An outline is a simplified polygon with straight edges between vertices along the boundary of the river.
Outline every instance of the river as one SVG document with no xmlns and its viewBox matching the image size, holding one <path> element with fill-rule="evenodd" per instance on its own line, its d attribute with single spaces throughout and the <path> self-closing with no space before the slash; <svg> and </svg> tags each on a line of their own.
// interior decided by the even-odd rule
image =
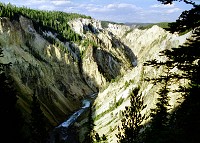
<svg viewBox="0 0 200 143">
<path fill-rule="evenodd" d="M 96 93 L 92 94 L 91 94 L 88 99 L 84 99 L 82 102 L 82 106 L 79 110 L 74 113 L 65 121 L 56 127 L 54 129 L 51 133 L 50 136 L 49 141 L 48 139 L 47 143 L 77 143 L 77 141 L 73 140 L 71 140 L 72 136 L 74 136 L 74 138 L 77 138 L 75 134 L 75 132 L 72 126 L 75 123 L 79 116 L 81 116 L 90 106 L 91 102 L 95 97 L 98 94 Z"/>
</svg>

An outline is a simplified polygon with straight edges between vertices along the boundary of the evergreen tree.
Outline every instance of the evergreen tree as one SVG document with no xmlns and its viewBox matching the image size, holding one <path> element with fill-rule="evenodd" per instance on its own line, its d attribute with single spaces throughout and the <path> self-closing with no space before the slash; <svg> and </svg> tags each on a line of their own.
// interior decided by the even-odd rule
<svg viewBox="0 0 200 143">
<path fill-rule="evenodd" d="M 176 91 L 181 92 L 185 100 L 184 101 L 176 110 L 173 114 L 173 116 L 171 119 L 171 123 L 170 127 L 174 130 L 177 131 L 172 135 L 176 137 L 173 138 L 174 142 L 180 141 L 184 143 L 188 142 L 192 142 L 194 143 L 199 142 L 198 132 L 200 132 L 200 119 L 199 115 L 200 105 L 200 97 L 198 93 L 200 92 L 200 62 L 199 64 L 200 56 L 200 51 L 199 53 L 200 47 L 200 28 L 198 27 L 193 30 L 193 35 L 191 39 L 188 39 L 187 43 L 186 43 L 182 46 L 179 47 L 181 48 L 175 49 L 175 48 L 170 51 L 165 51 L 165 55 L 169 57 L 170 57 L 171 61 L 173 61 L 175 66 L 181 71 L 182 71 L 181 74 L 175 74 L 175 78 L 182 79 L 186 79 L 189 83 L 185 86 L 180 86 L 178 90 Z"/>
<path fill-rule="evenodd" d="M 103 133 L 102 140 L 104 141 L 108 140 L 107 139 L 106 135 L 104 134 Z"/>
<path fill-rule="evenodd" d="M 9 142 L 23 143 L 21 130 L 22 128 L 23 123 L 22 121 L 22 117 L 21 113 L 17 107 L 17 102 L 18 98 L 17 97 L 17 93 L 14 87 L 13 82 L 10 76 L 9 75 L 9 67 L 11 66 L 10 62 L 9 64 L 0 63 L 0 116 L 1 114 L 0 121 L 0 128 L 1 130 L 0 137 L 2 141 Z M 0 57 L 3 57 L 2 50 L 0 46 Z"/>
<path fill-rule="evenodd" d="M 40 105 L 36 95 L 34 91 L 34 93 L 32 97 L 32 102 L 31 111 L 32 109 L 31 116 L 31 133 L 30 142 L 33 143 L 42 143 L 46 142 L 47 136 L 47 132 L 45 120 L 44 115 L 41 109 L 40 110 Z"/>
<path fill-rule="evenodd" d="M 181 86 L 173 92 L 181 92 L 185 100 L 173 113 L 170 119 L 166 118 L 158 118 L 159 116 L 166 117 L 167 114 L 161 114 L 160 109 L 164 109 L 162 110 L 166 112 L 166 108 L 163 108 L 167 100 L 167 99 L 160 100 L 157 105 L 157 108 L 153 110 L 152 115 L 154 115 L 150 132 L 147 132 L 146 137 L 147 137 L 145 142 L 162 143 L 167 142 L 176 143 L 174 142 L 186 143 L 191 142 L 196 143 L 200 141 L 198 135 L 200 131 L 200 119 L 199 115 L 200 105 L 200 97 L 198 94 L 200 91 L 200 69 L 199 65 L 200 55 L 200 36 L 200 29 L 199 25 L 200 19 L 200 6 L 189 0 L 182 0 L 187 4 L 193 5 L 192 9 L 188 11 L 185 11 L 182 13 L 177 21 L 171 24 L 169 30 L 172 32 L 184 32 L 192 29 L 192 38 L 188 39 L 186 43 L 178 48 L 172 48 L 170 51 L 169 49 L 161 52 L 161 56 L 163 56 L 168 59 L 163 62 L 156 60 L 148 61 L 145 65 L 156 67 L 163 66 L 167 69 L 171 69 L 175 67 L 180 71 L 176 73 L 169 72 L 169 74 L 161 76 L 152 80 L 157 81 L 161 79 L 169 79 L 165 82 L 174 81 L 178 81 L 182 79 L 188 81 L 188 85 Z M 159 94 L 162 98 L 170 91 L 164 85 L 160 90 Z M 174 0 L 158 0 L 165 4 L 171 4 Z M 167 119 L 166 121 L 163 119 Z"/>
<path fill-rule="evenodd" d="M 96 133 L 95 136 L 95 140 L 98 142 L 100 142 L 101 139 L 98 133 Z"/>
<path fill-rule="evenodd" d="M 193 4 L 194 6 L 195 2 L 192 0 L 157 0 L 164 4 L 171 4 L 175 1 L 180 1 L 178 2 L 182 1 L 186 3 L 187 4 Z"/>
<path fill-rule="evenodd" d="M 143 65 L 147 66 L 151 66 L 155 68 L 160 68 L 158 67 L 163 66 L 163 70 L 162 75 L 158 76 L 160 77 L 150 79 L 146 79 L 148 82 L 149 80 L 155 84 L 161 85 L 161 86 L 158 92 L 159 97 L 157 99 L 156 107 L 153 109 L 151 109 L 150 117 L 151 117 L 150 123 L 150 127 L 146 128 L 145 132 L 146 132 L 145 142 L 153 143 L 168 142 L 167 138 L 166 137 L 166 132 L 168 132 L 169 118 L 170 117 L 169 110 L 170 107 L 169 102 L 169 87 L 171 84 L 171 80 L 173 77 L 173 73 L 172 75 L 171 69 L 173 69 L 173 64 L 170 63 L 172 62 L 165 61 L 161 61 L 151 60 L 153 61 L 148 61 Z"/>
<path fill-rule="evenodd" d="M 19 21 L 19 16 L 21 15 L 25 17 L 30 18 L 33 22 L 34 27 L 38 33 L 39 33 L 44 36 L 44 38 L 48 37 L 44 35 L 43 32 L 47 32 L 50 31 L 55 35 L 57 35 L 56 38 L 63 42 L 70 41 L 79 42 L 77 41 L 81 40 L 81 36 L 74 32 L 67 23 L 71 20 L 73 19 L 82 17 L 83 18 L 91 18 L 91 17 L 83 15 L 72 13 L 69 14 L 64 12 L 56 11 L 48 11 L 34 10 L 29 8 L 23 7 L 17 7 L 13 5 L 9 4 L 4 4 L 0 2 L 0 10 L 1 8 L 0 15 L 2 17 L 6 17 L 10 18 L 11 22 L 13 20 Z M 48 41 L 51 42 L 52 42 L 52 40 Z"/>
<path fill-rule="evenodd" d="M 168 137 L 171 132 L 169 128 L 170 114 L 168 112 L 168 108 L 167 108 L 165 103 L 167 103 L 168 99 L 166 99 L 167 95 L 166 93 L 169 91 L 162 89 L 159 91 L 163 93 L 160 93 L 165 96 L 163 97 L 158 98 L 158 103 L 156 104 L 156 108 L 152 109 L 151 110 L 151 117 L 150 126 L 146 127 L 143 135 L 144 135 L 142 139 L 143 139 L 145 143 L 166 143 L 170 142 L 170 138 Z"/>
<path fill-rule="evenodd" d="M 146 106 L 145 104 L 144 106 L 142 95 L 137 93 L 139 92 L 139 90 L 139 88 L 133 89 L 130 95 L 130 104 L 132 104 L 128 107 L 127 105 L 125 108 L 127 110 L 122 111 L 123 119 L 121 120 L 122 124 L 122 127 L 119 127 L 118 125 L 118 129 L 119 133 L 115 135 L 118 139 L 118 143 L 138 143 L 140 142 L 140 138 L 139 135 L 141 130 L 143 126 L 143 125 L 140 124 L 144 121 L 145 117 L 145 115 L 142 115 L 141 112 Z"/>
</svg>

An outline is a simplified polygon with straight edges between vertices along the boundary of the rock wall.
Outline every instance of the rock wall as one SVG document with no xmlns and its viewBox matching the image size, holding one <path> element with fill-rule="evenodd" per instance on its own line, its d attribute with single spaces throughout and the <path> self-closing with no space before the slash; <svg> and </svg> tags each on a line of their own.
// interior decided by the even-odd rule
<svg viewBox="0 0 200 143">
<path fill-rule="evenodd" d="M 102 28 L 101 23 L 100 21 L 93 19 L 83 19 L 79 18 L 81 19 L 76 19 L 69 22 L 69 24 L 75 32 L 76 32 L 81 35 L 82 35 L 83 39 L 86 40 L 90 41 L 88 46 L 80 48 L 84 51 L 84 56 L 82 57 L 83 67 L 82 65 L 84 76 L 84 77 L 88 83 L 92 88 L 97 87 L 97 90 L 103 87 L 108 83 L 105 82 L 108 82 L 127 72 L 127 70 L 132 69 L 136 64 L 137 59 L 135 55 L 129 47 L 124 44 L 112 33 L 107 30 Z"/>
<path fill-rule="evenodd" d="M 94 125 L 92 136 L 94 136 L 96 132 L 101 136 L 106 135 L 109 143 L 116 143 L 117 141 L 116 135 L 114 135 L 118 133 L 118 126 L 121 126 L 122 112 L 125 108 L 125 106 L 129 106 L 130 102 L 129 95 L 131 90 L 139 86 L 140 90 L 139 92 L 144 98 L 144 102 L 147 106 L 142 113 L 148 115 L 151 109 L 155 107 L 157 100 L 158 94 L 156 93 L 161 86 L 158 82 L 157 86 L 153 84 L 144 80 L 144 78 L 154 78 L 159 76 L 163 74 L 163 66 L 156 70 L 156 69 L 149 67 L 144 67 L 143 65 L 147 60 L 156 59 L 163 61 L 167 59 L 159 57 L 159 52 L 165 49 L 176 48 L 184 42 L 191 34 L 191 32 L 187 33 L 186 35 L 180 36 L 172 34 L 157 26 L 153 26 L 152 28 L 144 30 L 140 30 L 136 28 L 131 30 L 121 26 L 116 29 L 117 25 L 113 26 L 110 26 L 107 30 L 115 35 L 117 39 L 120 39 L 122 43 L 123 43 L 130 48 L 137 58 L 137 63 L 136 67 L 132 69 L 127 72 L 117 80 L 109 84 L 105 90 L 100 91 L 92 107 L 93 111 L 93 115 Z M 178 105 L 177 99 L 181 96 L 177 94 L 171 93 L 169 102 L 172 110 Z M 169 88 L 173 89 L 177 88 L 179 84 L 183 84 L 183 82 L 180 82 L 174 85 Z M 178 72 L 177 69 L 173 69 L 174 72 Z M 147 119 L 143 124 L 148 123 Z"/>
<path fill-rule="evenodd" d="M 60 47 L 50 43 L 40 35 L 37 32 L 34 28 L 31 20 L 28 19 L 21 16 L 18 21 L 11 21 L 7 18 L 0 18 L 0 44 L 3 50 L 4 57 L 0 59 L 2 63 L 12 62 L 11 73 L 15 81 L 16 86 L 19 92 L 19 104 L 24 112 L 30 114 L 30 107 L 31 97 L 33 92 L 37 92 L 37 95 L 40 101 L 43 112 L 44 111 L 45 115 L 53 125 L 56 125 L 62 121 L 75 110 L 77 110 L 81 104 L 81 100 L 89 94 L 93 93 L 93 92 L 83 79 L 80 72 L 78 62 L 67 52 L 61 49 Z"/>
<path fill-rule="evenodd" d="M 145 30 L 141 30 L 123 25 L 109 24 L 107 29 L 103 29 L 100 21 L 93 19 L 77 19 L 73 20 L 68 23 L 75 32 L 82 36 L 82 40 L 78 42 L 69 42 L 64 43 L 52 35 L 50 31 L 43 31 L 44 35 L 40 35 L 35 29 L 32 21 L 20 15 L 19 21 L 11 21 L 7 18 L 0 18 L 0 45 L 3 50 L 4 57 L 0 58 L 0 62 L 6 63 L 11 62 L 11 74 L 15 82 L 19 95 L 19 105 L 25 114 L 30 115 L 31 96 L 36 93 L 41 104 L 41 107 L 45 115 L 51 124 L 55 126 L 66 119 L 71 114 L 81 107 L 81 101 L 91 94 L 98 91 L 100 91 L 92 107 L 94 123 L 94 131 L 99 133 L 101 137 L 103 134 L 108 135 L 108 143 L 116 143 L 117 126 L 120 125 L 121 113 L 125 106 L 129 105 L 129 91 L 137 86 L 141 87 L 140 93 L 144 96 L 147 107 L 144 113 L 149 112 L 149 109 L 155 106 L 157 96 L 156 92 L 160 87 L 144 81 L 144 77 L 154 77 L 163 73 L 163 68 L 156 70 L 149 67 L 144 67 L 143 62 L 153 59 L 166 60 L 159 57 L 159 51 L 176 47 L 184 42 L 191 33 L 179 37 L 178 35 L 172 34 L 157 26 Z M 60 44 L 52 44 L 44 37 L 48 35 L 52 37 Z M 176 96 L 171 97 L 170 104 L 176 107 Z"/>
<path fill-rule="evenodd" d="M 19 95 L 19 105 L 23 111 L 23 113 L 29 116 L 30 114 L 30 106 L 33 93 L 36 93 L 41 104 L 41 107 L 46 117 L 52 125 L 57 125 L 64 120 L 75 111 L 80 108 L 82 100 L 89 95 L 99 90 L 108 84 L 108 82 L 125 73 L 134 67 L 132 63 L 136 60 L 135 54 L 131 52 L 130 48 L 125 45 L 110 32 L 104 29 L 102 29 L 100 21 L 92 19 L 78 19 L 70 21 L 69 24 L 73 30 L 82 36 L 82 42 L 75 42 L 69 41 L 65 43 L 61 42 L 55 35 L 51 34 L 51 31 L 43 31 L 42 35 L 34 28 L 34 24 L 30 19 L 20 16 L 18 21 L 11 21 L 7 18 L 1 17 L 0 22 L 0 44 L 3 50 L 4 57 L 0 59 L 0 62 L 6 63 L 10 62 L 12 63 L 11 74 L 15 82 Z M 48 36 L 55 39 L 58 43 L 52 43 L 48 42 Z M 87 45 L 83 44 L 87 41 Z"/>
</svg>

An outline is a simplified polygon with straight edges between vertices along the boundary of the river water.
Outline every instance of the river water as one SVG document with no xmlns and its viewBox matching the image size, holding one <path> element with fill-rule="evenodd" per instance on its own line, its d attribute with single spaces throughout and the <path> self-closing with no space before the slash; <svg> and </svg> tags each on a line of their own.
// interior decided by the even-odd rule
<svg viewBox="0 0 200 143">
<path fill-rule="evenodd" d="M 76 133 L 72 126 L 81 115 L 90 107 L 91 101 L 97 94 L 98 93 L 95 93 L 89 96 L 91 98 L 87 99 L 84 99 L 82 102 L 82 107 L 68 118 L 68 119 L 56 127 L 54 129 L 51 133 L 50 136 L 49 141 L 48 139 L 47 143 L 77 143 L 77 141 L 75 140 L 71 140 L 71 138 L 75 138 L 77 139 L 76 135 L 75 135 Z"/>
</svg>

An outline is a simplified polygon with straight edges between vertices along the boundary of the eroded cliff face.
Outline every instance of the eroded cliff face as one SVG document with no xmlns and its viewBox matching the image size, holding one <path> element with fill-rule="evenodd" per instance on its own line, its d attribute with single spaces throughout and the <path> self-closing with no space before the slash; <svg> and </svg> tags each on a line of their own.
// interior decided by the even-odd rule
<svg viewBox="0 0 200 143">
<path fill-rule="evenodd" d="M 121 42 L 119 38 L 118 40 L 115 35 L 107 30 L 103 29 L 101 26 L 101 22 L 97 20 L 93 19 L 83 19 L 79 18 L 81 19 L 76 19 L 69 22 L 69 25 L 71 25 L 72 29 L 79 34 L 85 39 L 95 44 L 91 44 L 87 47 L 82 48 L 84 49 L 82 60 L 84 76 L 89 85 L 93 87 L 97 87 L 99 89 L 106 85 L 107 83 L 105 82 L 108 82 L 120 75 L 125 74 L 128 70 L 133 68 L 136 64 L 137 59 L 135 55 L 130 48 Z M 94 80 L 91 81 L 95 81 L 95 83 L 90 82 L 89 78 Z"/>
<path fill-rule="evenodd" d="M 4 57 L 0 58 L 1 62 L 5 63 L 12 62 L 11 70 L 11 74 L 15 82 L 19 95 L 19 105 L 25 114 L 30 114 L 30 110 L 31 98 L 34 93 L 37 95 L 44 113 L 47 118 L 52 125 L 58 125 L 60 122 L 65 120 L 68 116 L 81 107 L 81 101 L 89 95 L 99 90 L 103 87 L 108 84 L 108 82 L 120 75 L 124 74 L 128 70 L 132 69 L 135 65 L 133 63 L 137 60 L 133 52 L 110 32 L 101 28 L 101 24 L 99 21 L 92 19 L 77 19 L 68 23 L 74 31 L 78 33 L 82 36 L 82 41 L 74 43 L 72 42 L 62 42 L 50 31 L 43 31 L 42 35 L 37 31 L 35 29 L 31 20 L 24 17 L 20 16 L 18 21 L 11 21 L 7 18 L 0 18 L 0 44 L 3 50 Z M 55 44 L 48 43 L 48 37 L 54 38 L 56 42 Z"/>
<path fill-rule="evenodd" d="M 109 24 L 107 29 L 102 28 L 100 21 L 93 19 L 77 19 L 73 20 L 68 23 L 75 32 L 82 36 L 82 40 L 76 43 L 70 42 L 61 42 L 56 36 L 49 31 L 43 31 L 43 35 L 40 35 L 35 29 L 31 20 L 20 16 L 19 21 L 11 21 L 7 18 L 0 18 L 0 45 L 3 50 L 4 57 L 0 58 L 1 62 L 5 63 L 12 62 L 11 74 L 15 82 L 19 95 L 19 105 L 25 113 L 30 114 L 31 97 L 35 91 L 41 104 L 42 109 L 45 115 L 51 124 L 56 126 L 74 112 L 81 107 L 81 101 L 91 94 L 99 91 L 99 93 L 92 107 L 94 123 L 95 124 L 93 133 L 97 132 L 102 136 L 103 134 L 108 135 L 108 143 L 116 143 L 117 126 L 120 125 L 121 113 L 125 106 L 129 105 L 129 92 L 136 87 L 140 86 L 140 92 L 145 98 L 145 103 L 147 107 L 143 113 L 148 113 L 150 108 L 154 107 L 158 96 L 156 93 L 160 85 L 154 85 L 144 81 L 144 77 L 155 77 L 164 72 L 162 67 L 157 70 L 142 66 L 144 62 L 155 58 L 161 60 L 166 60 L 159 57 L 159 52 L 165 49 L 169 49 L 173 47 L 177 47 L 185 41 L 190 35 L 189 33 L 180 37 L 174 34 L 171 34 L 158 26 L 154 26 L 150 29 L 142 30 L 123 25 Z M 55 39 L 58 44 L 51 44 L 44 37 L 48 36 Z M 171 96 L 170 104 L 175 107 L 177 96 Z M 88 119 L 84 119 L 76 125 L 81 126 Z"/>
<path fill-rule="evenodd" d="M 79 69 L 79 65 L 76 59 L 72 55 L 64 49 L 62 49 L 58 46 L 51 44 L 40 35 L 36 31 L 33 26 L 32 21 L 21 16 L 18 21 L 11 21 L 6 18 L 0 18 L 0 44 L 3 50 L 4 57 L 0 59 L 5 63 L 12 62 L 11 73 L 13 77 L 16 85 L 19 92 L 19 104 L 26 113 L 30 114 L 30 107 L 31 97 L 35 91 L 41 104 L 42 109 L 45 115 L 53 125 L 56 125 L 65 119 L 69 114 L 73 113 L 73 111 L 78 109 L 81 104 L 81 100 L 85 98 L 89 94 L 94 93 L 91 89 L 85 82 L 83 79 Z M 70 49 L 69 45 L 65 44 L 65 48 Z"/>
<path fill-rule="evenodd" d="M 116 37 L 116 39 L 120 39 L 122 43 L 123 43 L 130 48 L 137 58 L 137 66 L 127 72 L 119 78 L 113 82 L 109 84 L 105 90 L 100 91 L 93 105 L 93 109 L 94 129 L 92 136 L 94 136 L 96 132 L 101 136 L 106 135 L 109 143 L 116 143 L 117 141 L 116 135 L 118 132 L 118 126 L 121 126 L 122 112 L 125 108 L 125 106 L 130 106 L 130 91 L 137 87 L 141 87 L 139 92 L 144 98 L 144 102 L 147 106 L 142 112 L 142 114 L 146 114 L 147 117 L 150 112 L 150 109 L 154 108 L 156 104 L 158 96 L 157 92 L 161 86 L 158 82 L 156 85 L 151 83 L 144 80 L 144 78 L 154 78 L 160 75 L 164 74 L 162 65 L 159 69 L 143 66 L 144 62 L 149 60 L 156 59 L 162 61 L 167 60 L 164 58 L 159 56 L 159 52 L 165 49 L 176 48 L 180 45 L 184 43 L 191 34 L 190 32 L 183 36 L 179 36 L 175 34 L 171 34 L 163 29 L 157 26 L 153 26 L 152 28 L 144 30 L 134 29 L 127 29 L 126 26 L 110 25 L 107 29 L 108 31 L 113 33 Z M 171 106 L 171 112 L 178 105 L 177 100 L 181 96 L 176 93 L 170 93 L 170 99 L 169 103 Z M 184 84 L 184 81 L 180 81 L 175 85 L 171 86 L 170 89 L 176 89 L 180 84 Z M 143 124 L 148 123 L 148 120 L 144 120 Z M 178 72 L 176 68 L 173 69 L 173 71 Z"/>
</svg>

